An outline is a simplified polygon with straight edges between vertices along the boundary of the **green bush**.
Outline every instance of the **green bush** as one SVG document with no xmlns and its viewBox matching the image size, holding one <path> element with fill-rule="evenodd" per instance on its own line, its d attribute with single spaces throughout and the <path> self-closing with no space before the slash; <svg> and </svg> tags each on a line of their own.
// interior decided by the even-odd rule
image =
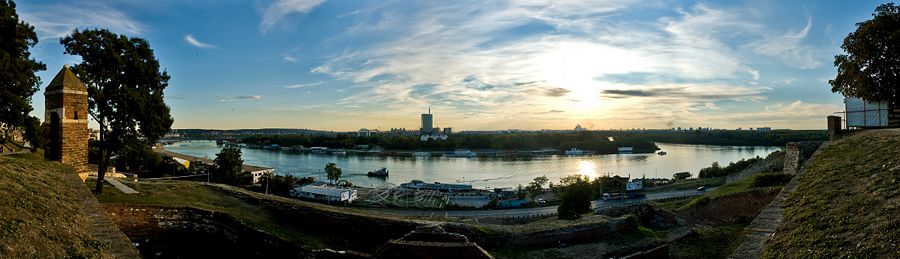
<svg viewBox="0 0 900 259">
<path fill-rule="evenodd" d="M 760 174 L 755 176 L 752 181 L 750 187 L 760 187 L 781 186 L 787 184 L 791 180 L 793 175 L 781 173 L 773 173 L 771 174 Z"/>
</svg>

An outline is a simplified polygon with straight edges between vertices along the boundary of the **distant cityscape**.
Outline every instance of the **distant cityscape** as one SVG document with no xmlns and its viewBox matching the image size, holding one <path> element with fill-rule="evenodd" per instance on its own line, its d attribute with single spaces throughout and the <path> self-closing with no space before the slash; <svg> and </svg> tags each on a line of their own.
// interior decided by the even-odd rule
<svg viewBox="0 0 900 259">
<path fill-rule="evenodd" d="M 361 128 L 356 131 L 332 131 L 298 128 L 294 129 L 290 128 L 235 129 L 231 130 L 213 129 L 173 129 L 165 138 L 177 138 L 183 135 L 207 134 L 223 136 L 268 135 L 300 135 L 333 136 L 340 134 L 349 134 L 358 137 L 369 137 L 377 135 L 402 136 L 419 136 L 422 141 L 437 140 L 447 140 L 452 134 L 515 134 L 538 133 L 569 133 L 595 131 L 638 132 L 674 132 L 697 131 L 725 131 L 729 130 L 740 131 L 756 131 L 760 132 L 777 131 L 786 131 L 791 129 L 773 129 L 769 127 L 751 127 L 745 128 L 741 127 L 732 129 L 705 127 L 676 127 L 661 129 L 635 128 L 625 129 L 621 128 L 617 129 L 590 129 L 578 124 L 572 129 L 550 129 L 530 130 L 512 129 L 490 130 L 469 130 L 454 132 L 452 127 L 436 127 L 434 115 L 429 108 L 428 112 L 420 115 L 420 127 L 416 129 L 409 129 L 401 127 L 394 128 L 384 131 L 377 129 Z"/>
</svg>

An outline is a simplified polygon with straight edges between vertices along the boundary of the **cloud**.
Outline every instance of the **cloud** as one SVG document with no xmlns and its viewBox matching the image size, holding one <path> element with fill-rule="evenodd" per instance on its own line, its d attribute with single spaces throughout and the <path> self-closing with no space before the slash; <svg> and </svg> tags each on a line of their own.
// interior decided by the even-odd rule
<svg viewBox="0 0 900 259">
<path fill-rule="evenodd" d="M 774 58 L 779 59 L 789 66 L 804 69 L 811 69 L 815 68 L 820 64 L 820 60 L 816 59 L 817 53 L 816 49 L 811 48 L 803 44 L 803 40 L 807 37 L 812 26 L 812 18 L 807 14 L 806 21 L 806 25 L 798 31 L 794 32 L 789 32 L 779 35 L 767 35 L 764 39 L 748 44 L 748 47 L 758 54 Z"/>
<path fill-rule="evenodd" d="M 100 28 L 106 28 L 113 32 L 139 36 L 145 30 L 144 26 L 128 15 L 102 1 L 77 1 L 48 4 L 20 5 L 18 12 L 23 20 L 34 27 L 40 39 L 53 39 L 66 36 L 75 29 Z"/>
<path fill-rule="evenodd" d="M 201 42 L 194 38 L 192 35 L 189 34 L 185 36 L 184 40 L 190 44 L 191 45 L 200 48 L 214 48 L 217 46 Z"/>
<path fill-rule="evenodd" d="M 313 10 L 317 6 L 323 3 L 325 0 L 278 0 L 266 7 L 262 15 L 260 26 L 260 30 L 264 33 L 271 31 L 275 26 L 288 16 L 295 13 L 307 13 Z"/>
<path fill-rule="evenodd" d="M 729 86 L 687 86 L 683 87 L 668 87 L 648 89 L 612 89 L 601 91 L 604 95 L 610 98 L 651 98 L 674 99 L 687 99 L 684 101 L 709 100 L 727 99 L 740 100 L 747 100 L 760 95 L 770 89 L 766 88 L 753 88 Z"/>
<path fill-rule="evenodd" d="M 325 82 L 323 81 L 317 81 L 317 82 L 301 84 L 297 84 L 284 86 L 284 88 L 293 89 L 309 87 L 321 85 Z"/>
<path fill-rule="evenodd" d="M 544 95 L 551 97 L 561 97 L 571 92 L 570 90 L 563 88 L 552 88 L 545 90 Z"/>
<path fill-rule="evenodd" d="M 294 63 L 297 63 L 298 61 L 297 59 L 291 56 L 287 55 L 286 55 L 282 58 L 286 61 Z"/>
<path fill-rule="evenodd" d="M 772 88 L 760 85 L 759 59 L 773 59 L 737 42 L 759 41 L 776 31 L 762 23 L 759 15 L 745 6 L 720 7 L 698 4 L 654 20 L 637 22 L 618 15 L 639 2 L 627 1 L 590 2 L 566 1 L 547 3 L 535 1 L 461 1 L 434 5 L 430 2 L 410 4 L 408 12 L 397 12 L 385 6 L 360 11 L 360 24 L 353 25 L 334 40 L 345 41 L 360 40 L 360 32 L 396 35 L 341 49 L 309 71 L 361 86 L 360 90 L 351 92 L 337 103 L 371 103 L 399 112 L 413 112 L 420 107 L 449 103 L 458 115 L 478 109 L 477 117 L 489 126 L 516 114 L 512 111 L 539 113 L 549 110 L 565 110 L 560 119 L 577 119 L 588 118 L 613 120 L 619 116 L 635 118 L 635 123 L 652 118 L 668 121 L 690 122 L 699 117 L 698 113 L 732 109 L 733 105 L 719 107 L 720 101 L 764 102 Z M 666 5 L 641 5 L 641 8 L 665 8 Z M 796 48 L 805 52 L 808 47 L 798 41 Z M 639 113 L 624 108 L 643 107 Z M 800 33 L 791 33 L 794 37 L 805 36 Z"/>
<path fill-rule="evenodd" d="M 250 96 L 220 96 L 216 97 L 218 101 L 223 102 L 231 102 L 239 100 L 261 100 L 263 96 L 257 95 L 254 95 Z"/>
</svg>

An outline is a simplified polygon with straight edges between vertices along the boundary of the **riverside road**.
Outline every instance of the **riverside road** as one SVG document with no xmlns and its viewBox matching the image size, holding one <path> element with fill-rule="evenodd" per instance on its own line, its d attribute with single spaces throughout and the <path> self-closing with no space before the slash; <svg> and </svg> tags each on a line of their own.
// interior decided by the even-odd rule
<svg viewBox="0 0 900 259">
<path fill-rule="evenodd" d="M 512 209 L 486 210 L 410 210 L 388 209 L 382 209 L 376 210 L 384 213 L 411 216 L 436 217 L 475 218 L 502 218 L 529 217 L 553 214 L 557 212 L 557 206 L 547 206 L 543 207 Z M 648 201 L 665 199 L 679 197 L 687 197 L 700 195 L 705 192 L 694 190 L 678 190 L 673 191 L 653 193 L 649 193 L 643 198 L 611 201 L 597 200 L 592 201 L 592 210 L 640 203 Z M 712 191 L 716 187 L 710 187 L 706 191 Z"/>
</svg>

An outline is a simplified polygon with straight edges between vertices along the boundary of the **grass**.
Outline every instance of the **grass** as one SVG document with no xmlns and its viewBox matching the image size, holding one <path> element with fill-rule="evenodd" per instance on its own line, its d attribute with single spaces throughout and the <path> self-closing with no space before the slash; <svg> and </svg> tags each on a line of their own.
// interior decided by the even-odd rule
<svg viewBox="0 0 900 259">
<path fill-rule="evenodd" d="M 683 239 L 670 244 L 670 256 L 673 258 L 725 258 L 740 245 L 741 239 L 741 233 L 748 224 L 735 223 L 737 224 L 727 224 L 708 226 L 698 226 L 694 228 L 697 234 Z"/>
<path fill-rule="evenodd" d="M 785 202 L 784 222 L 778 230 L 778 234 L 768 243 L 763 258 L 872 258 L 876 257 L 891 258 L 900 258 L 900 202 L 900 135 L 900 129 L 868 130 L 851 134 L 831 143 L 807 162 L 805 171 L 799 178 L 799 186 Z"/>
<path fill-rule="evenodd" d="M 654 188 L 647 191 L 649 193 L 670 191 L 679 190 L 687 190 L 696 189 L 701 186 L 711 187 L 716 186 L 720 186 L 726 183 L 726 177 L 715 177 L 717 178 L 693 179 L 685 180 L 675 183 Z"/>
<path fill-rule="evenodd" d="M 125 194 L 107 183 L 104 184 L 104 192 L 97 197 L 101 203 L 150 205 L 185 206 L 229 214 L 245 224 L 260 229 L 288 242 L 298 243 L 311 248 L 324 248 L 343 242 L 326 236 L 309 234 L 295 228 L 287 227 L 294 224 L 291 219 L 276 214 L 264 207 L 250 203 L 222 192 L 198 182 L 184 181 L 143 181 L 139 182 L 122 182 L 140 193 L 136 194 Z M 94 182 L 88 181 L 88 186 L 93 187 Z"/>
<path fill-rule="evenodd" d="M 657 207 L 668 209 L 674 211 L 678 211 L 687 209 L 691 207 L 701 205 L 720 198 L 745 192 L 755 188 L 777 186 L 783 186 L 790 180 L 790 176 L 780 173 L 759 173 L 732 183 L 726 184 L 707 192 L 702 195 L 693 197 L 672 199 L 651 202 L 650 204 Z"/>
<path fill-rule="evenodd" d="M 81 213 L 82 205 L 76 198 L 71 185 L 64 179 L 64 174 L 73 174 L 72 169 L 59 163 L 43 161 L 34 154 L 21 154 L 10 156 L 0 157 L 0 204 L 3 204 L 0 211 L 0 258 L 29 258 L 98 257 L 105 245 L 91 238 L 88 218 Z"/>
</svg>

